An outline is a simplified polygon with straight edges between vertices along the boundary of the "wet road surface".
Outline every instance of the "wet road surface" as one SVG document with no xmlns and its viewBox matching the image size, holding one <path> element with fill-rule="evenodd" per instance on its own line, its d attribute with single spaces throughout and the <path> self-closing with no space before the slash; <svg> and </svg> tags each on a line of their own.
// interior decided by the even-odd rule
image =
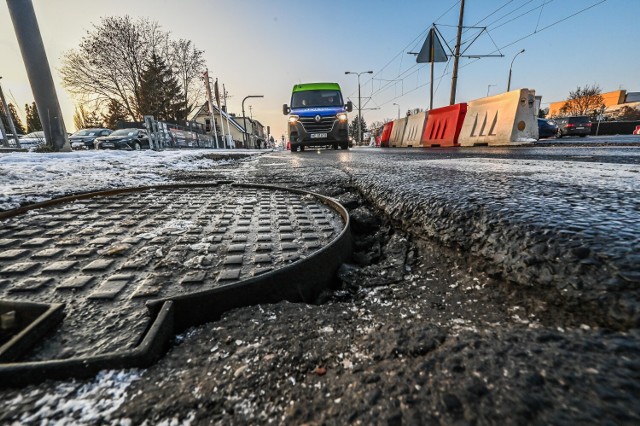
<svg viewBox="0 0 640 426">
<path fill-rule="evenodd" d="M 2 392 L 2 421 L 56 418 L 89 423 L 127 421 L 192 421 L 196 424 L 254 423 L 457 424 L 568 424 L 637 423 L 640 389 L 640 337 L 638 315 L 640 179 L 640 149 L 631 147 L 534 147 L 513 149 L 431 150 L 386 150 L 357 148 L 346 152 L 322 150 L 299 153 L 270 153 L 233 168 L 175 175 L 176 181 L 203 181 L 230 178 L 242 182 L 276 184 L 316 191 L 339 199 L 351 213 L 355 238 L 354 261 L 339 271 L 341 285 L 318 305 L 281 304 L 238 309 L 220 320 L 179 335 L 171 352 L 154 366 L 144 371 L 108 372 L 92 381 L 52 384 Z M 80 410 L 81 405 L 102 402 L 112 400 L 96 414 Z"/>
</svg>

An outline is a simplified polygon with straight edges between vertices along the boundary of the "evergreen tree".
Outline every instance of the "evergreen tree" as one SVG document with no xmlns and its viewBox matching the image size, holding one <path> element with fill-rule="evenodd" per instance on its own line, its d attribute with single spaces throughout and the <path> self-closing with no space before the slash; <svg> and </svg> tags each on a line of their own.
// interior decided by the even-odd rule
<svg viewBox="0 0 640 426">
<path fill-rule="evenodd" d="M 128 114 L 126 109 L 121 103 L 114 99 L 111 99 L 108 104 L 107 113 L 102 115 L 102 120 L 105 127 L 112 129 L 117 129 L 119 121 L 126 121 Z"/>
<path fill-rule="evenodd" d="M 355 139 L 353 140 L 357 140 L 358 136 L 358 121 L 359 117 L 357 115 L 352 121 L 352 122 L 349 126 L 349 134 Z M 363 135 L 367 131 L 367 125 L 364 119 L 360 118 L 361 131 Z"/>
<path fill-rule="evenodd" d="M 31 106 L 27 104 L 25 106 L 26 117 L 27 127 L 27 133 L 38 131 L 42 131 L 43 127 L 39 115 L 35 102 L 32 102 Z"/>
<path fill-rule="evenodd" d="M 156 120 L 172 120 L 177 121 L 186 119 L 186 113 L 184 105 L 184 96 L 181 90 L 178 80 L 169 66 L 164 59 L 154 53 L 151 58 L 141 76 L 139 113 L 142 115 L 153 115 Z"/>
<path fill-rule="evenodd" d="M 0 104 L 0 120 L 1 120 L 3 125 L 2 128 L 6 129 L 7 133 L 10 132 L 10 128 L 8 122 L 7 115 L 6 115 L 4 110 Z"/>
<path fill-rule="evenodd" d="M 8 106 L 11 117 L 12 117 L 16 133 L 21 134 L 25 134 L 27 133 L 25 129 L 24 125 L 21 120 L 17 113 L 17 111 L 15 105 L 9 102 Z"/>
<path fill-rule="evenodd" d="M 78 130 L 88 128 L 98 128 L 103 127 L 103 122 L 102 118 L 98 115 L 96 111 L 87 112 L 83 105 L 76 108 L 73 118 L 75 127 Z"/>
</svg>

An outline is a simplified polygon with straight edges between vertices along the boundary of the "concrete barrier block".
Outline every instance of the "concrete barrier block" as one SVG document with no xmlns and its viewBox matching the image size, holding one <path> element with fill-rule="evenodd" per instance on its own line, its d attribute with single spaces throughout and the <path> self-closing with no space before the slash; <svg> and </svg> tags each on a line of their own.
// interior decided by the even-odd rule
<svg viewBox="0 0 640 426">
<path fill-rule="evenodd" d="M 421 140 L 424 127 L 427 117 L 427 112 L 420 112 L 420 113 L 411 115 L 406 117 L 407 121 L 406 126 L 400 146 L 405 147 L 422 147 Z"/>
<path fill-rule="evenodd" d="M 491 145 L 492 146 L 525 144 L 535 142 L 538 138 L 538 131 L 535 107 L 535 90 L 519 89 L 512 91 L 468 102 L 467 110 L 458 141 L 461 146 Z"/>
<path fill-rule="evenodd" d="M 430 147 L 436 146 L 441 147 L 458 146 L 458 139 L 467 110 L 467 103 L 461 103 L 430 110 L 421 140 L 423 146 Z"/>
<path fill-rule="evenodd" d="M 389 140 L 389 147 L 397 147 L 401 146 L 407 121 L 406 117 L 394 121 L 391 133 Z"/>
<path fill-rule="evenodd" d="M 383 147 L 389 147 L 389 142 L 394 123 L 395 122 L 391 121 L 384 124 L 382 133 L 381 137 L 380 146 Z"/>
</svg>

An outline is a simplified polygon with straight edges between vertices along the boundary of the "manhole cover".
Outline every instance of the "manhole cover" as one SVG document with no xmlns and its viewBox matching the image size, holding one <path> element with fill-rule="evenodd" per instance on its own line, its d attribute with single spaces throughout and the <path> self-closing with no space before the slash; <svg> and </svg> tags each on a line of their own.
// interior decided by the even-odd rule
<svg viewBox="0 0 640 426">
<path fill-rule="evenodd" d="M 324 198 L 313 194 L 273 187 L 229 185 L 172 186 L 118 191 L 42 206 L 4 220 L 0 232 L 0 298 L 4 302 L 32 302 L 40 304 L 64 304 L 64 318 L 59 326 L 18 361 L 24 362 L 96 356 L 135 348 L 153 320 L 144 304 L 151 299 L 165 299 L 228 286 L 255 277 L 265 276 L 303 262 L 332 243 L 345 230 L 346 220 L 342 212 Z"/>
</svg>

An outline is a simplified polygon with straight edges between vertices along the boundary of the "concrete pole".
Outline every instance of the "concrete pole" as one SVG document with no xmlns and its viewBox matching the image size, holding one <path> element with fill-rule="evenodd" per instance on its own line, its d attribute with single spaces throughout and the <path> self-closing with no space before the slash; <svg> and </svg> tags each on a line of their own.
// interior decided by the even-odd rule
<svg viewBox="0 0 640 426">
<path fill-rule="evenodd" d="M 223 90 L 224 106 L 227 122 L 227 128 L 229 132 L 229 137 L 232 141 L 232 134 L 231 130 L 230 121 L 227 103 L 227 94 L 226 89 L 224 83 L 223 86 Z"/>
<path fill-rule="evenodd" d="M 362 132 L 361 125 L 362 121 L 361 112 L 361 94 L 360 77 L 360 73 L 357 74 L 358 84 L 358 135 L 358 139 L 357 146 L 361 145 L 362 141 Z"/>
<path fill-rule="evenodd" d="M 11 131 L 16 144 L 16 148 L 21 149 L 18 135 L 17 135 L 14 122 L 3 92 L 1 84 L 0 85 L 0 99 L 3 108 L 6 113 L 8 123 L 10 127 L 10 131 Z M 8 144 L 8 137 L 7 142 Z"/>
<path fill-rule="evenodd" d="M 462 33 L 464 8 L 465 0 L 461 0 L 459 19 L 458 29 L 455 49 L 454 60 L 454 64 L 452 76 L 452 82 L 450 98 L 450 105 L 454 105 L 455 103 L 457 85 L 458 73 L 458 64 L 460 56 L 461 39 Z"/>
<path fill-rule="evenodd" d="M 55 151 L 71 151 L 62 115 L 37 20 L 31 0 L 6 0 L 27 72 L 47 143 L 51 145 Z"/>
<path fill-rule="evenodd" d="M 2 146 L 6 148 L 10 147 L 9 146 L 8 141 L 8 136 L 2 119 L 0 119 L 0 139 L 2 142 Z"/>
</svg>

